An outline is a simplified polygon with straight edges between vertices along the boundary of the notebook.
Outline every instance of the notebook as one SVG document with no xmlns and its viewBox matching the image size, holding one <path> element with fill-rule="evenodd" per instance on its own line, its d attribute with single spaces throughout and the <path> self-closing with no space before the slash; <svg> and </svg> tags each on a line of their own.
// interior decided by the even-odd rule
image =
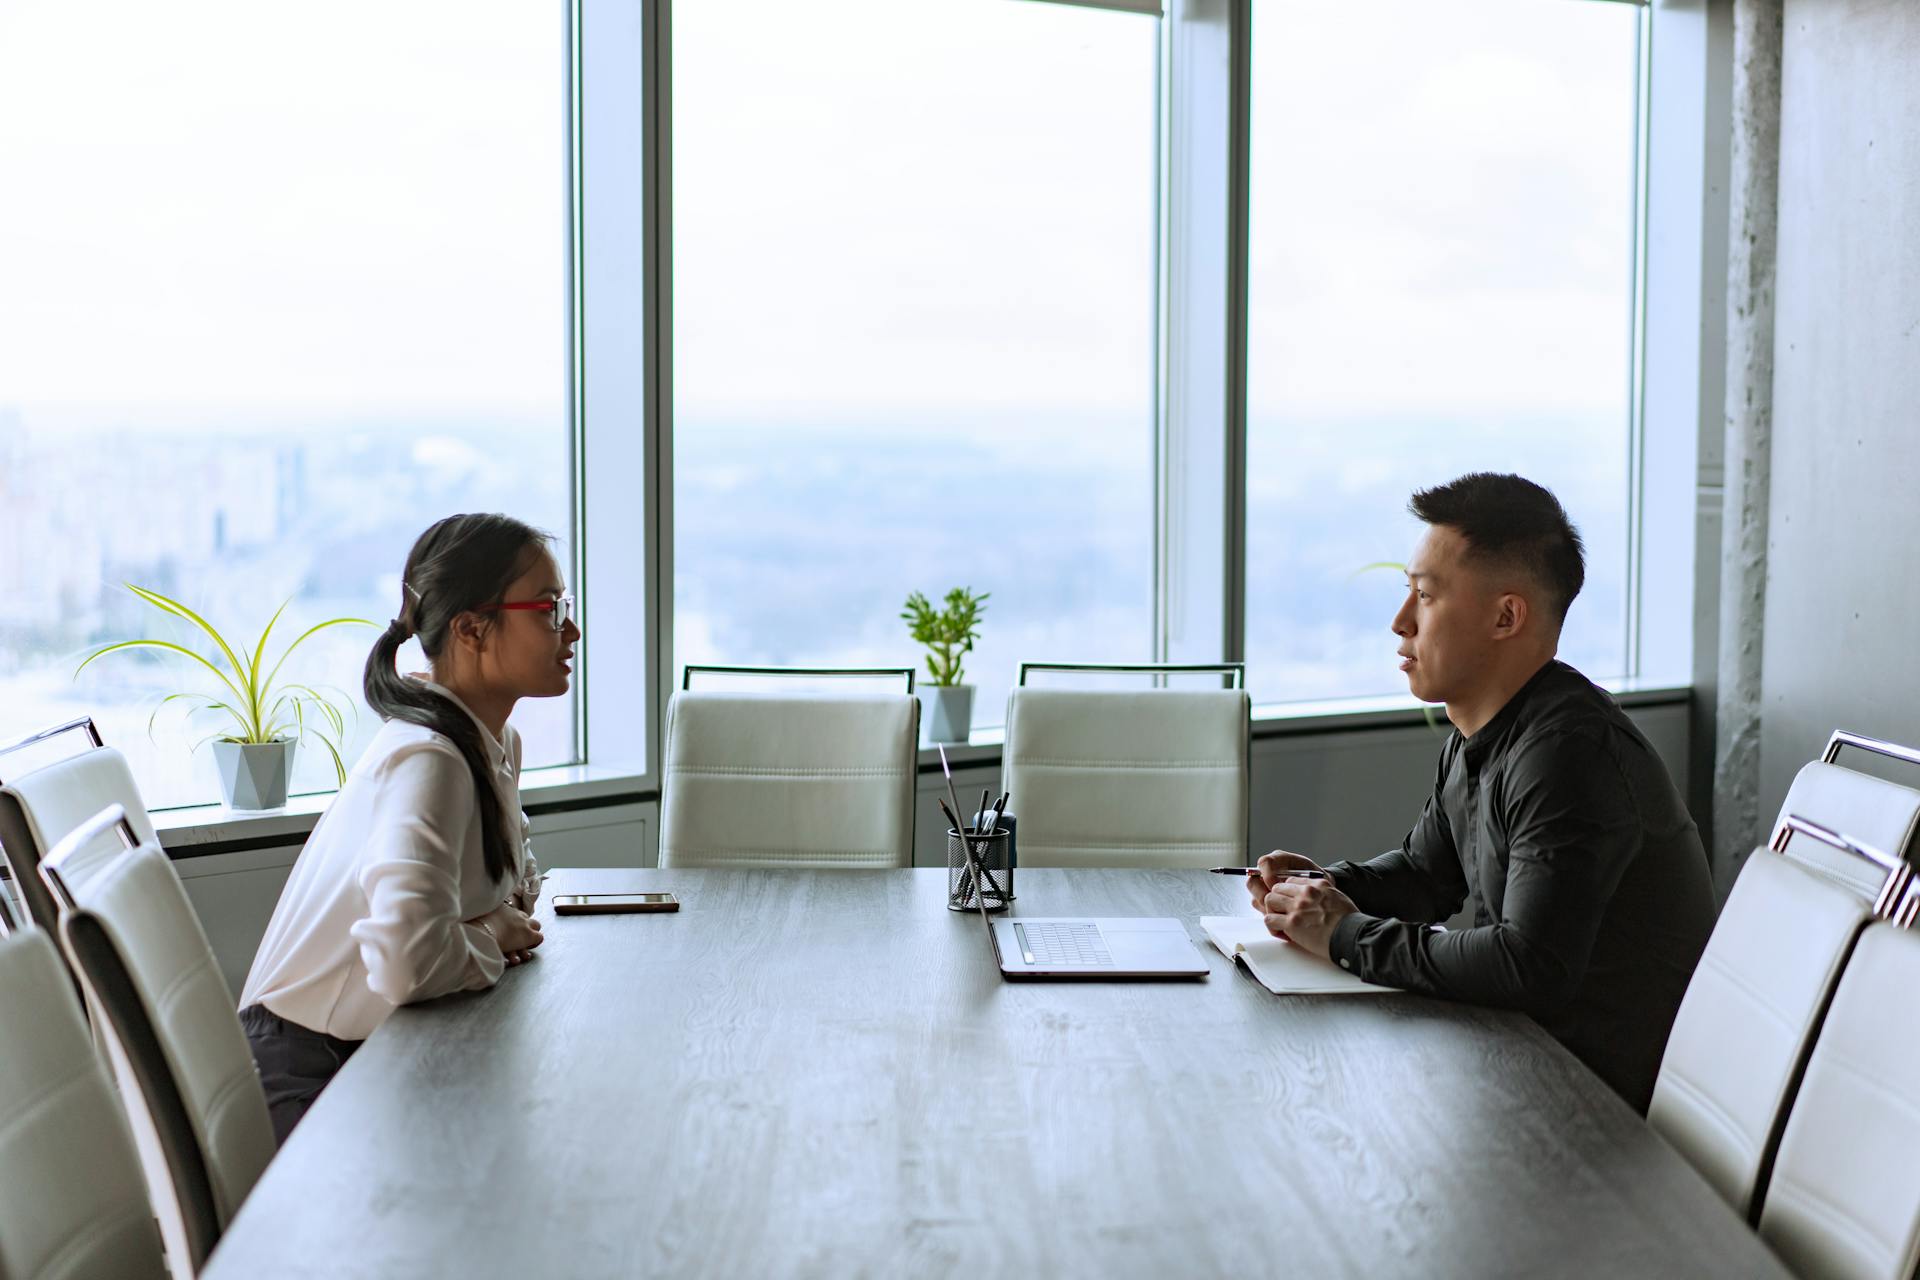
<svg viewBox="0 0 1920 1280">
<path fill-rule="evenodd" d="M 1260 917 L 1251 915 L 1242 917 L 1201 917 L 1200 924 L 1208 939 L 1225 956 L 1244 965 L 1254 977 L 1275 994 L 1372 994 L 1393 992 L 1397 989 L 1371 984 L 1330 961 L 1271 935 Z"/>
</svg>

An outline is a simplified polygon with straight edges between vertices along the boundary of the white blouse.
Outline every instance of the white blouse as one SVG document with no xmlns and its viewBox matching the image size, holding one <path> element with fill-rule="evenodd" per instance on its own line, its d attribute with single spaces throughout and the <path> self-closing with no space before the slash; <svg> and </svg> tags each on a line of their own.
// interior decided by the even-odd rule
<svg viewBox="0 0 1920 1280">
<path fill-rule="evenodd" d="M 462 922 L 488 913 L 514 894 L 530 911 L 541 884 L 519 799 L 520 737 L 509 724 L 503 744 L 480 726 L 514 857 L 504 881 L 492 881 L 485 872 L 480 817 L 472 775 L 458 748 L 445 735 L 397 718 L 383 725 L 314 829 L 292 870 L 245 983 L 239 1006 L 258 1003 L 290 1022 L 346 1040 L 363 1040 L 399 1005 L 493 985 L 505 970 L 505 955 L 487 930 Z M 423 682 L 469 713 L 465 705 L 437 683 Z"/>
</svg>

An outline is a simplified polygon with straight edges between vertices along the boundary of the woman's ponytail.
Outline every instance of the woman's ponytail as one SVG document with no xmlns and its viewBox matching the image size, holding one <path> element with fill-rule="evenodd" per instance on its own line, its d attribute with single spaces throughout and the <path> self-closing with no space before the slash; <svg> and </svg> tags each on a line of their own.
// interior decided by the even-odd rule
<svg viewBox="0 0 1920 1280">
<path fill-rule="evenodd" d="M 491 880 L 503 883 L 513 862 L 504 814 L 480 727 L 471 715 L 421 682 L 403 677 L 396 668 L 397 652 L 406 641 L 417 636 L 429 660 L 441 653 L 454 617 L 483 605 L 500 602 L 509 586 L 524 570 L 528 554 L 547 545 L 547 535 L 505 515 L 454 515 L 436 523 L 420 536 L 408 557 L 403 582 L 405 593 L 400 613 L 373 644 L 364 672 L 363 685 L 366 704 L 384 719 L 398 719 L 426 727 L 452 740 L 470 768 L 480 812 L 484 867 Z"/>
</svg>

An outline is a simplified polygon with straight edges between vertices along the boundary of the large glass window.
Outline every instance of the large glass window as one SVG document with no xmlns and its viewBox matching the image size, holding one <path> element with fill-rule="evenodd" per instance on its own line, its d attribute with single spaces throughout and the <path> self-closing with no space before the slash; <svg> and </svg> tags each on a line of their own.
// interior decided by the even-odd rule
<svg viewBox="0 0 1920 1280">
<path fill-rule="evenodd" d="M 976 724 L 998 723 L 1015 666 L 1021 659 L 1144 660 L 1151 648 L 1156 18 L 1012 0 L 704 0 L 674 10 L 675 655 L 678 662 L 919 664 L 899 612 L 911 589 L 937 597 L 956 584 L 992 593 L 967 678 L 977 685 Z"/>
<path fill-rule="evenodd" d="M 1371 562 L 1404 560 L 1421 530 L 1404 509 L 1410 492 L 1472 470 L 1518 471 L 1553 488 L 1583 531 L 1589 551 L 1589 582 L 1569 615 L 1561 654 L 1597 679 L 1624 673 L 1638 7 L 1587 0 L 1358 0 L 1344 5 L 1262 0 L 1254 19 L 1249 375 L 1247 648 L 1250 686 L 1260 702 L 1404 691 L 1387 625 L 1405 590 L 1396 572 L 1356 573 Z"/>
<path fill-rule="evenodd" d="M 150 740 L 146 721 L 160 696 L 192 685 L 185 663 L 114 656 L 71 678 L 91 645 L 141 635 L 187 639 L 119 586 L 129 581 L 177 596 L 249 642 L 284 598 L 283 640 L 318 618 L 357 614 L 383 623 L 398 610 L 404 553 L 431 520 L 459 510 L 503 509 L 555 532 L 564 565 L 572 515 L 567 383 L 564 25 L 557 7 L 514 0 L 286 5 L 15 0 L 0 9 L 0 398 L 0 738 L 88 712 L 130 757 L 150 806 L 210 801 L 217 793 L 211 764 L 187 745 L 217 725 L 187 726 L 163 710 Z M 336 629 L 310 643 L 287 673 L 356 695 L 372 631 Z M 571 698 L 524 705 L 516 715 L 533 766 L 575 758 Z M 301 753 L 296 789 L 331 789 L 333 771 L 319 749 Z M 363 708 L 350 753 L 378 726 Z"/>
</svg>

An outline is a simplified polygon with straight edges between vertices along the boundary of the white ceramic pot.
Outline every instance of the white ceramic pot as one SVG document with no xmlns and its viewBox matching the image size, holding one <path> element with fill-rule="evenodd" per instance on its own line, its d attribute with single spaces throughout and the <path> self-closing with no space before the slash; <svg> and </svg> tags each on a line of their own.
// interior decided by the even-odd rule
<svg viewBox="0 0 1920 1280">
<path fill-rule="evenodd" d="M 272 742 L 258 744 L 216 740 L 212 744 L 216 766 L 220 777 L 224 802 L 231 810 L 266 810 L 283 808 L 287 801 L 296 743 L 293 739 L 280 739 Z"/>
<path fill-rule="evenodd" d="M 974 686 L 961 684 L 952 686 L 921 685 L 916 690 L 922 703 L 928 738 L 931 743 L 966 743 L 970 733 Z"/>
</svg>

